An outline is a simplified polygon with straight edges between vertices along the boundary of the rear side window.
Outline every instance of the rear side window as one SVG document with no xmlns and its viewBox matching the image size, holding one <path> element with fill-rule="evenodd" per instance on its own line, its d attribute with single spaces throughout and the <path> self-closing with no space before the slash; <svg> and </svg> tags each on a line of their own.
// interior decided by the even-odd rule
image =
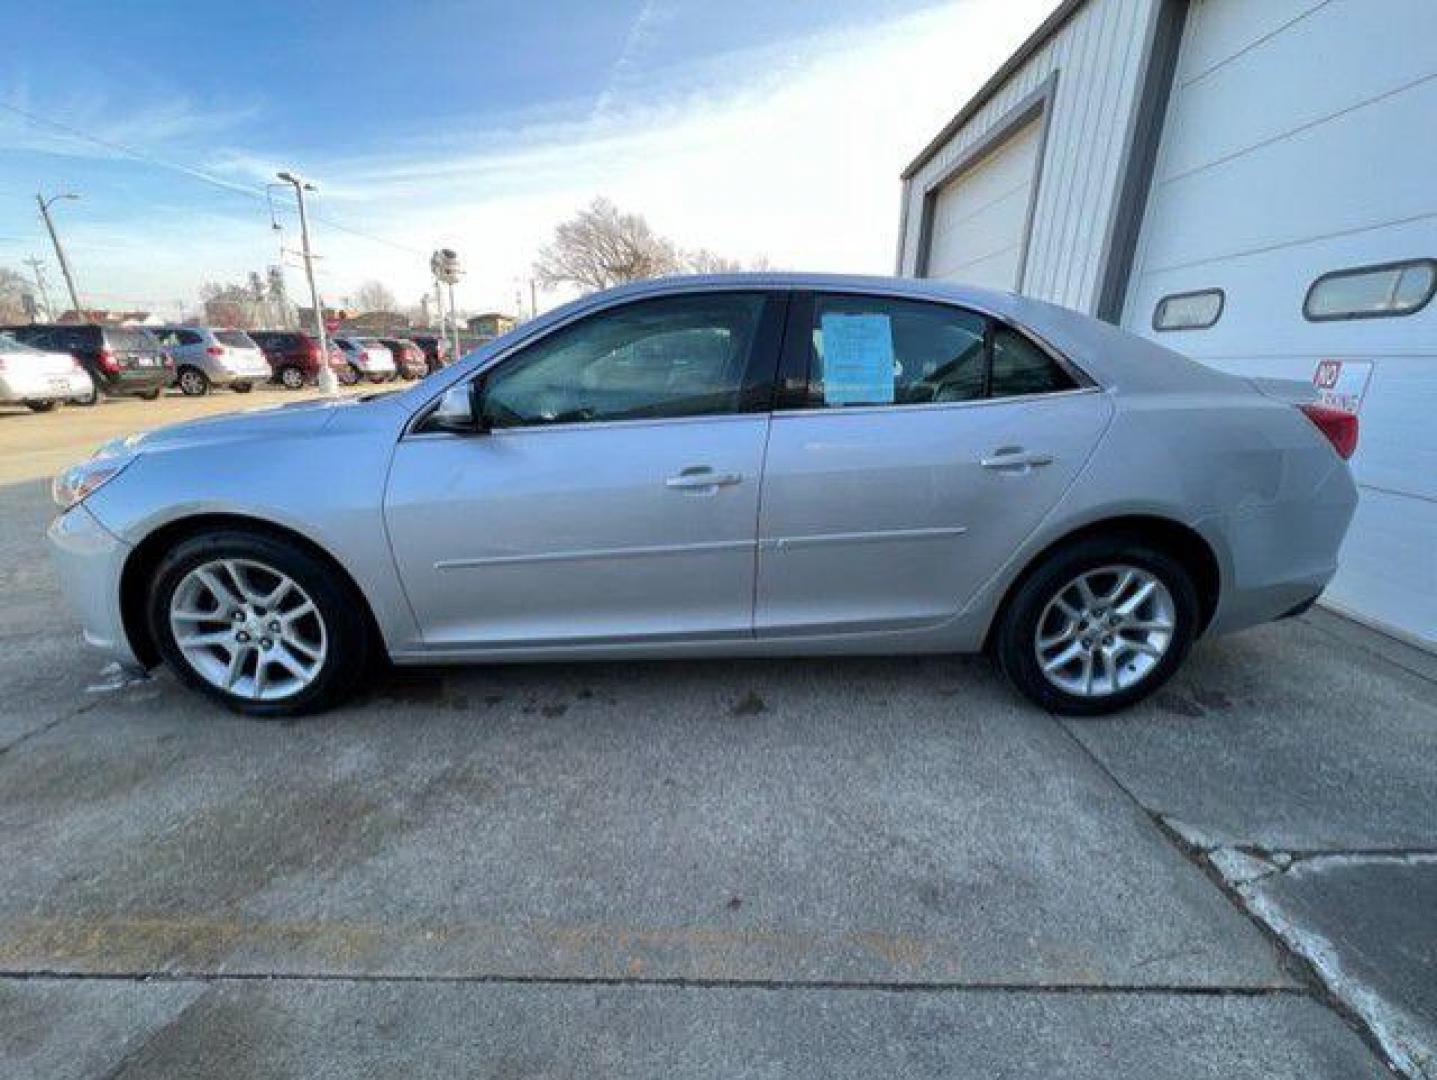
<svg viewBox="0 0 1437 1080">
<path fill-rule="evenodd" d="M 1310 287 L 1304 302 L 1304 317 L 1310 321 L 1325 321 L 1403 316 L 1416 313 L 1428 304 L 1437 290 L 1437 259 L 1418 259 L 1407 261 L 1334 271 L 1321 276 Z"/>
<path fill-rule="evenodd" d="M 202 336 L 197 332 L 190 330 L 181 330 L 176 332 L 177 345 L 189 346 L 202 344 L 203 340 Z"/>
<path fill-rule="evenodd" d="M 106 343 L 113 348 L 123 350 L 153 350 L 157 344 L 153 336 L 147 331 L 139 328 L 129 327 L 114 327 L 105 329 L 104 336 Z"/>
<path fill-rule="evenodd" d="M 940 404 L 1074 389 L 1075 380 L 1042 348 L 1017 331 L 980 313 L 944 304 L 854 295 L 821 295 L 814 298 L 810 326 L 806 389 L 798 398 L 791 393 L 792 379 L 784 378 L 786 404 L 813 407 Z"/>
<path fill-rule="evenodd" d="M 1155 307 L 1152 322 L 1155 331 L 1172 331 L 1205 329 L 1215 325 L 1221 316 L 1225 301 L 1225 294 L 1219 289 L 1207 289 L 1191 292 L 1171 294 L 1162 298 Z"/>
</svg>

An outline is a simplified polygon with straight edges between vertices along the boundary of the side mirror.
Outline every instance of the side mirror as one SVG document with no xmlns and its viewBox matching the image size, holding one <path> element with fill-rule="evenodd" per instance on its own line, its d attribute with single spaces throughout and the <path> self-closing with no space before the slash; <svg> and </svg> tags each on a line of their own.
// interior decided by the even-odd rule
<svg viewBox="0 0 1437 1080">
<path fill-rule="evenodd" d="M 447 389 L 427 419 L 425 427 L 431 430 L 468 434 L 478 433 L 484 430 L 479 421 L 479 392 L 475 383 L 467 381 Z"/>
</svg>

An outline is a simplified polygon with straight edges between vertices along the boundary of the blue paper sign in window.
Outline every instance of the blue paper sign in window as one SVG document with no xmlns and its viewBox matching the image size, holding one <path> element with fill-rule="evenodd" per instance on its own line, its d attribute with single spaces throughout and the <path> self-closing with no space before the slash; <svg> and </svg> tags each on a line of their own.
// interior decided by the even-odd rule
<svg viewBox="0 0 1437 1080">
<path fill-rule="evenodd" d="M 895 380 L 894 351 L 890 316 L 880 314 L 858 314 L 824 313 L 820 320 L 823 390 L 825 403 L 834 405 L 857 404 L 890 404 L 894 402 Z"/>
</svg>

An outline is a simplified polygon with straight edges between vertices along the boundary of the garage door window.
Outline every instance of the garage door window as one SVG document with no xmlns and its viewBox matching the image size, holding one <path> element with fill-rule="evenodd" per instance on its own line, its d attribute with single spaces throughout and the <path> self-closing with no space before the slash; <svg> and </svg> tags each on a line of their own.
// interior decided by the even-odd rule
<svg viewBox="0 0 1437 1080">
<path fill-rule="evenodd" d="M 1411 315 L 1427 305 L 1437 288 L 1437 260 L 1421 259 L 1335 271 L 1319 277 L 1309 289 L 1304 305 L 1304 316 L 1311 321 L 1322 321 Z"/>
<path fill-rule="evenodd" d="M 1214 326 L 1221 316 L 1226 298 L 1221 289 L 1207 289 L 1193 292 L 1173 294 L 1163 297 L 1155 307 L 1153 318 L 1153 328 L 1158 331 L 1170 331 L 1204 329 Z"/>
<path fill-rule="evenodd" d="M 1019 333 L 978 313 L 948 305 L 851 295 L 827 295 L 814 298 L 808 346 L 806 392 L 788 404 L 810 407 L 940 404 L 1072 389 L 1076 385 L 1072 377 L 1044 350 Z"/>
</svg>

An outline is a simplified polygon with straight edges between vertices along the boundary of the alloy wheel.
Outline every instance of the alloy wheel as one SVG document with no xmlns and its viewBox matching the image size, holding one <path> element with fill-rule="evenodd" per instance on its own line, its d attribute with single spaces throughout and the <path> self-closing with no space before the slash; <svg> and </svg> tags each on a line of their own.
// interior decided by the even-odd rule
<svg viewBox="0 0 1437 1080">
<path fill-rule="evenodd" d="M 246 699 L 270 701 L 291 697 L 312 684 L 324 666 L 329 646 L 325 622 L 313 600 L 297 582 L 271 566 L 249 559 L 223 559 L 205 563 L 189 571 L 172 593 L 169 605 L 169 620 L 175 643 L 192 669 L 214 687 Z"/>
<path fill-rule="evenodd" d="M 1150 571 L 1131 565 L 1117 564 L 1086 571 L 1062 586 L 1048 603 L 1037 623 L 1034 645 L 1041 672 L 1051 684 L 1066 693 L 1085 698 L 1105 697 L 1123 691 L 1143 681 L 1157 668 L 1174 640 L 1177 618 L 1175 600 L 1166 585 Z"/>
</svg>

